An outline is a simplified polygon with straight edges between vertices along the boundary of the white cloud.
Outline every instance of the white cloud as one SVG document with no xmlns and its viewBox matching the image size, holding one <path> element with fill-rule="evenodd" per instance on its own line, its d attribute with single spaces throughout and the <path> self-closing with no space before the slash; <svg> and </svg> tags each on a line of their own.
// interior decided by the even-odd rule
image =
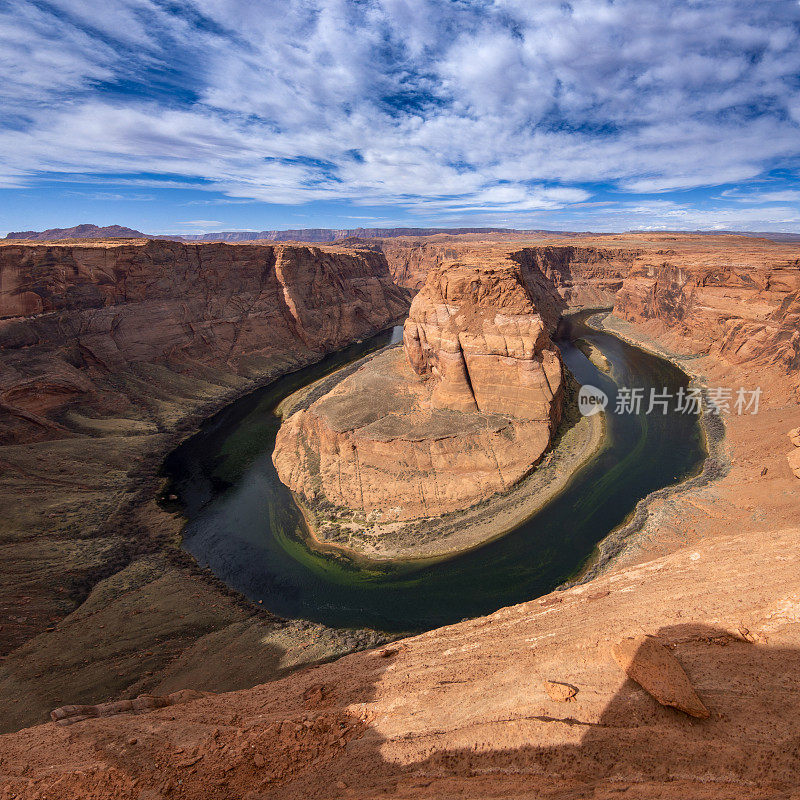
<svg viewBox="0 0 800 800">
<path fill-rule="evenodd" d="M 591 197 L 582 184 L 605 182 L 629 193 L 649 193 L 750 180 L 800 155 L 800 9 L 795 2 L 727 0 L 571 0 L 485 0 L 476 4 L 443 0 L 264 0 L 186 0 L 169 8 L 155 0 L 56 0 L 48 6 L 13 0 L 0 13 L 0 62 L 5 76 L 0 95 L 6 115 L 0 129 L 0 182 L 18 187 L 45 175 L 165 175 L 179 186 L 218 190 L 234 201 L 251 199 L 286 204 L 335 199 L 413 209 L 422 203 L 431 214 L 521 214 L 562 209 Z M 784 193 L 773 200 L 738 198 L 743 202 L 795 203 L 798 197 Z M 147 178 L 131 177 L 131 183 L 147 185 Z"/>
</svg>

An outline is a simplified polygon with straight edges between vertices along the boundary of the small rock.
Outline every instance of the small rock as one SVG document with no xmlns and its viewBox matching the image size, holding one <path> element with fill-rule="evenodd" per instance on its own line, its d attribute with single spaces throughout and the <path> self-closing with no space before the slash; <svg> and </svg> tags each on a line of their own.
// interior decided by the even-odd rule
<svg viewBox="0 0 800 800">
<path fill-rule="evenodd" d="M 800 448 L 798 448 L 787 454 L 787 459 L 790 467 L 796 477 L 800 478 Z"/>
<path fill-rule="evenodd" d="M 710 713 L 695 691 L 681 664 L 658 637 L 642 635 L 621 640 L 612 649 L 613 657 L 630 678 L 639 684 L 662 705 L 674 707 L 694 717 L 704 719 L 709 717 Z"/>
<path fill-rule="evenodd" d="M 256 753 L 253 758 L 254 765 L 258 768 L 262 768 L 265 763 L 265 759 L 260 753 Z"/>
<path fill-rule="evenodd" d="M 544 687 L 547 693 L 552 700 L 562 702 L 568 702 L 573 700 L 578 691 L 576 687 L 566 683 L 551 681 L 548 680 L 544 682 Z"/>
<path fill-rule="evenodd" d="M 336 783 L 336 787 L 339 789 L 343 789 L 347 788 L 347 784 L 343 781 L 339 779 Z"/>
<path fill-rule="evenodd" d="M 790 440 L 795 447 L 800 447 L 800 427 L 799 427 L 789 431 L 788 436 Z"/>
<path fill-rule="evenodd" d="M 755 643 L 756 639 L 747 627 L 743 623 L 738 626 L 737 630 L 742 639 L 751 643 Z"/>
</svg>

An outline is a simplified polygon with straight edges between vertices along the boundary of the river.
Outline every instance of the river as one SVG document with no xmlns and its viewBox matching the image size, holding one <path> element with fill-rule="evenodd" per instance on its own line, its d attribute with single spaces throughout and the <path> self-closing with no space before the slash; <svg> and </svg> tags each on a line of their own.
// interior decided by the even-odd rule
<svg viewBox="0 0 800 800">
<path fill-rule="evenodd" d="M 572 479 L 564 491 L 528 520 L 501 537 L 468 552 L 444 560 L 390 564 L 358 563 L 317 552 L 305 546 L 304 521 L 290 493 L 280 482 L 270 459 L 280 421 L 273 411 L 285 396 L 348 363 L 397 339 L 396 328 L 334 354 L 245 397 L 222 410 L 168 457 L 163 468 L 186 521 L 183 545 L 202 565 L 209 566 L 222 581 L 281 617 L 310 619 L 336 627 L 371 627 L 388 631 L 419 631 L 473 617 L 546 594 L 579 572 L 593 554 L 596 544 L 626 519 L 640 499 L 657 489 L 680 482 L 700 470 L 706 455 L 698 416 L 674 411 L 647 414 L 647 399 L 640 413 L 614 414 L 619 387 L 643 388 L 646 399 L 651 388 L 674 394 L 690 380 L 677 366 L 585 324 L 585 314 L 566 320 L 559 343 L 565 363 L 580 383 L 599 387 L 609 396 L 606 445 Z M 578 336 L 595 344 L 612 364 L 611 373 L 600 371 L 573 343 Z"/>
</svg>

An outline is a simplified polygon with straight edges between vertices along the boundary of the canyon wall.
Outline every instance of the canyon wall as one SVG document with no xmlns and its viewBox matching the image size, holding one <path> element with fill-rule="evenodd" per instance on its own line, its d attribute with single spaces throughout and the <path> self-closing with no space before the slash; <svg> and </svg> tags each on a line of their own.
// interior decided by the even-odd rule
<svg viewBox="0 0 800 800">
<path fill-rule="evenodd" d="M 254 684 L 292 666 L 350 650 L 356 641 L 375 641 L 374 633 L 353 632 L 344 637 L 318 626 L 279 622 L 251 607 L 199 569 L 178 547 L 182 519 L 157 505 L 162 457 L 198 424 L 225 403 L 263 383 L 388 326 L 408 311 L 408 293 L 393 283 L 382 254 L 300 246 L 202 244 L 154 241 L 75 245 L 0 245 L 0 616 L 0 732 L 38 721 L 68 693 L 80 702 L 151 689 L 169 678 L 219 689 Z M 231 656 L 241 661 L 234 675 L 228 666 Z"/>
<path fill-rule="evenodd" d="M 370 243 L 385 254 L 395 282 L 415 292 L 422 287 L 429 272 L 458 261 L 471 260 L 478 263 L 485 258 L 488 262 L 509 257 L 525 269 L 529 280 L 541 280 L 542 274 L 561 296 L 564 306 L 574 310 L 579 308 L 612 307 L 616 294 L 641 251 L 629 247 L 617 248 L 588 245 L 556 244 L 524 245 L 524 241 L 487 241 L 474 237 L 433 236 L 422 239 L 398 238 Z"/>
<path fill-rule="evenodd" d="M 537 285 L 527 285 L 517 266 L 507 263 L 494 266 L 463 263 L 432 272 L 413 302 L 405 327 L 403 346 L 374 357 L 309 406 L 288 418 L 278 434 L 273 459 L 282 481 L 314 507 L 334 516 L 347 517 L 328 507 L 364 513 L 368 521 L 393 522 L 436 516 L 471 506 L 511 486 L 529 472 L 543 454 L 560 419 L 563 389 L 561 356 L 549 335 L 558 317 L 553 294 L 537 293 Z"/>
<path fill-rule="evenodd" d="M 638 326 L 646 333 L 677 353 L 707 356 L 720 363 L 736 368 L 746 367 L 752 379 L 764 374 L 786 380 L 800 391 L 800 261 L 788 260 L 782 263 L 729 263 L 733 259 L 723 257 L 715 263 L 706 264 L 688 263 L 682 258 L 665 258 L 662 263 L 637 264 L 625 280 L 614 307 L 614 315 Z"/>
<path fill-rule="evenodd" d="M 662 555 L 691 542 L 690 559 L 669 597 L 681 599 L 672 615 L 658 594 L 644 603 L 638 598 L 650 583 L 649 567 L 630 579 L 630 631 L 641 632 L 640 609 L 653 610 L 653 630 L 686 614 L 684 587 L 712 586 L 697 607 L 698 620 L 707 608 L 731 613 L 726 627 L 755 630 L 741 601 L 757 585 L 771 598 L 795 596 L 776 583 L 770 554 L 787 557 L 797 534 L 767 541 L 762 532 L 797 523 L 797 479 L 787 463 L 786 432 L 799 426 L 797 399 L 781 387 L 796 384 L 798 246 L 742 238 L 642 234 L 543 242 L 518 238 L 432 237 L 394 257 L 391 249 L 361 242 L 345 248 L 254 245 L 189 245 L 168 242 L 67 245 L 6 243 L 0 250 L 0 556 L 0 731 L 32 724 L 65 702 L 94 703 L 150 691 L 166 694 L 185 687 L 225 691 L 263 683 L 286 670 L 376 641 L 363 631 L 340 635 L 319 625 L 278 622 L 244 603 L 177 550 L 181 519 L 157 507 L 160 457 L 224 401 L 389 323 L 408 307 L 387 269 L 415 290 L 427 272 L 461 258 L 480 267 L 522 252 L 516 263 L 522 274 L 549 273 L 565 304 L 592 305 L 625 278 L 616 308 L 626 334 L 688 355 L 683 368 L 703 372 L 724 364 L 741 380 L 769 378 L 774 407 L 754 417 L 727 419 L 727 444 L 734 462 L 726 478 L 681 500 L 667 499 L 651 504 L 644 552 Z M 441 663 L 444 651 L 465 652 L 464 663 L 490 676 L 475 697 L 496 695 L 492 676 L 505 674 L 510 661 L 489 639 L 472 658 L 473 631 L 455 625 L 447 643 L 434 637 L 420 664 Z M 707 560 L 719 564 L 726 580 L 700 579 L 695 571 L 709 537 L 744 531 L 743 541 Z M 595 633 L 614 613 L 581 606 L 579 616 L 591 646 L 599 643 Z M 500 748 L 518 724 L 501 700 L 493 730 Z M 526 636 L 564 642 L 555 625 Z M 538 710 L 544 729 L 554 731 L 553 709 Z M 453 410 L 432 408 L 446 433 Z M 446 696 L 443 707 L 472 708 L 463 698 Z M 488 434 L 503 438 L 504 414 L 494 414 L 497 424 Z M 408 377 L 424 387 L 434 379 L 418 375 L 406 364 Z M 780 599 L 765 620 L 794 608 Z M 578 729 L 572 712 L 562 728 L 571 737 Z M 495 634 L 500 616 L 478 623 Z M 291 695 L 288 716 L 307 701 Z M 744 570 L 766 564 L 764 575 L 750 576 Z M 573 251 L 566 273 L 558 255 Z M 219 713 L 229 722 L 229 700 L 223 700 Z M 589 589 L 581 598 L 604 597 L 602 590 Z M 777 659 L 760 662 L 768 677 Z M 71 776 L 80 797 L 84 779 Z M 476 440 L 475 452 L 489 452 L 484 442 Z M 381 390 L 388 406 L 392 383 Z M 116 735 L 104 728 L 103 742 Z"/>
<path fill-rule="evenodd" d="M 629 249 L 616 249 L 580 246 L 547 246 L 523 248 L 510 257 L 517 261 L 525 268 L 535 267 L 553 283 L 569 309 L 611 307 L 615 301 L 616 295 L 641 251 Z"/>
<path fill-rule="evenodd" d="M 53 436 L 75 427 L 74 412 L 150 422 L 140 413 L 138 391 L 122 385 L 119 374 L 157 363 L 179 374 L 207 378 L 207 368 L 221 368 L 234 376 L 251 379 L 280 367 L 280 362 L 303 362 L 383 328 L 407 310 L 407 295 L 392 282 L 382 255 L 372 252 L 347 253 L 300 246 L 229 245 L 191 245 L 163 241 L 113 246 L 3 246 L 0 255 L 0 443 Z"/>
</svg>

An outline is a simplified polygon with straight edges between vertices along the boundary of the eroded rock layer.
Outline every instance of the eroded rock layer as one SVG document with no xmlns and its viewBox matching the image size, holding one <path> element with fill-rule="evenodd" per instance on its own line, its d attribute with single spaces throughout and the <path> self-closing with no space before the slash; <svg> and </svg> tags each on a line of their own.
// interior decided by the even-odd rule
<svg viewBox="0 0 800 800">
<path fill-rule="evenodd" d="M 7 246 L 0 248 L 0 442 L 56 436 L 71 424 L 62 415 L 75 400 L 104 414 L 112 404 L 117 417 L 140 419 L 136 401 L 124 387 L 109 384 L 107 378 L 143 364 L 162 363 L 179 372 L 203 376 L 208 365 L 221 365 L 238 377 L 256 376 L 282 353 L 322 353 L 383 328 L 407 308 L 406 294 L 391 281 L 383 256 L 373 252 L 346 253 L 301 246 L 229 245 L 220 244 L 192 245 L 162 241 L 112 246 Z"/>
<path fill-rule="evenodd" d="M 490 260 L 512 259 L 528 272 L 529 278 L 535 278 L 535 271 L 544 276 L 561 298 L 561 304 L 572 309 L 582 308 L 611 307 L 626 275 L 642 252 L 628 243 L 623 247 L 600 247 L 594 242 L 575 244 L 557 240 L 550 244 L 544 236 L 541 244 L 532 244 L 537 237 L 503 236 L 496 235 L 491 239 L 474 235 L 453 236 L 437 235 L 417 238 L 404 237 L 370 241 L 368 245 L 385 254 L 395 282 L 414 291 L 421 289 L 429 273 L 455 263 L 479 259 Z M 366 242 L 357 240 L 352 245 L 363 247 Z"/>
<path fill-rule="evenodd" d="M 408 310 L 407 292 L 393 284 L 383 254 L 301 246 L 203 244 L 140 240 L 59 245 L 11 242 L 0 248 L 0 608 L 0 732 L 37 721 L 59 703 L 68 682 L 77 703 L 118 696 L 132 686 L 133 695 L 155 689 L 171 669 L 193 672 L 204 689 L 263 681 L 292 661 L 294 647 L 300 663 L 308 662 L 311 631 L 293 630 L 261 617 L 204 576 L 175 548 L 182 520 L 156 506 L 159 462 L 189 427 L 244 391 L 388 326 Z M 249 651 L 251 642 L 274 655 L 262 656 L 231 673 L 226 662 L 234 650 Z M 333 636 L 324 647 L 312 646 L 314 660 L 348 648 Z M 204 654 L 182 656 L 199 642 Z"/>
<path fill-rule="evenodd" d="M 689 262 L 673 253 L 666 253 L 661 265 L 637 264 L 625 280 L 614 307 L 614 315 L 638 325 L 677 352 L 710 356 L 729 365 L 749 367 L 754 378 L 762 368 L 773 374 L 783 374 L 800 389 L 800 261 L 751 263 L 743 259 L 722 258 L 710 263 Z"/>
<path fill-rule="evenodd" d="M 183 434 L 228 398 L 383 325 L 396 306 L 363 295 L 369 264 L 391 299 L 384 256 L 397 281 L 416 290 L 431 270 L 469 259 L 490 263 L 514 253 L 552 248 L 559 257 L 570 248 L 569 277 L 553 256 L 545 270 L 568 305 L 595 305 L 599 282 L 627 280 L 616 313 L 628 317 L 622 335 L 687 355 L 681 366 L 725 385 L 757 381 L 765 390 L 759 415 L 726 417 L 730 472 L 706 487 L 650 503 L 645 527 L 623 554 L 626 572 L 542 600 L 530 626 L 521 625 L 532 605 L 509 612 L 421 637 L 418 676 L 389 658 L 354 658 L 251 693 L 200 702 L 194 717 L 152 712 L 174 726 L 185 750 L 207 746 L 192 733 L 205 724 L 221 770 L 194 773 L 197 798 L 230 780 L 229 796 L 239 798 L 256 786 L 264 796 L 292 797 L 285 781 L 297 781 L 297 796 L 308 797 L 318 777 L 323 788 L 375 778 L 363 796 L 394 790 L 431 797 L 463 792 L 517 797 L 542 775 L 542 791 L 554 791 L 556 777 L 578 793 L 597 778 L 597 755 L 606 754 L 609 792 L 635 785 L 640 796 L 663 796 L 665 784 L 675 797 L 730 794 L 769 796 L 774 780 L 796 784 L 796 679 L 797 531 L 766 535 L 797 524 L 800 484 L 786 457 L 800 448 L 785 435 L 800 424 L 790 351 L 800 246 L 742 237 L 650 233 L 562 238 L 515 235 L 418 236 L 381 243 L 354 242 L 344 249 L 249 244 L 250 267 L 236 246 L 133 242 L 66 245 L 7 243 L 0 252 L 0 376 L 11 411 L 0 410 L 6 444 L 0 447 L 0 655 L 0 731 L 32 724 L 63 703 L 99 703 L 185 689 L 226 691 L 262 683 L 292 668 L 352 650 L 370 638 L 298 622 L 278 625 L 177 556 L 180 519 L 155 506 L 157 464 Z M 0 782 L 18 796 L 128 796 L 112 782 L 118 766 L 140 756 L 142 770 L 131 796 L 186 784 L 195 754 L 176 762 L 177 747 L 150 748 L 149 714 L 130 718 L 131 729 L 119 727 L 122 716 L 2 739 Z M 714 778 L 708 771 L 708 737 L 630 683 L 621 703 L 610 701 L 617 689 L 599 677 L 599 666 L 625 681 L 606 647 L 624 637 L 710 620 L 743 640 L 678 631 L 679 658 L 712 715 L 715 754 L 728 741 Z M 374 718 L 396 728 L 369 732 L 367 746 L 383 741 L 377 765 L 412 764 L 404 774 L 379 774 L 361 751 L 353 753 L 336 738 L 349 729 L 314 716 L 308 753 L 298 732 L 312 707 L 370 701 L 376 663 L 404 684 L 385 689 Z M 294 296 L 306 339 L 295 336 L 283 311 L 284 284 L 271 276 L 266 254 L 297 263 Z M 631 565 L 687 547 L 673 582 L 657 586 L 656 577 L 673 571 L 666 561 L 630 570 Z M 545 679 L 581 690 L 567 706 L 534 691 Z M 270 741 L 239 742 L 234 760 L 219 734 L 261 731 Z M 670 268 L 694 280 L 675 293 L 655 277 Z M 743 284 L 720 308 L 710 289 L 730 291 L 731 275 L 714 284 L 721 267 Z M 536 763 L 501 790 L 499 781 L 530 752 Z M 586 739 L 584 766 L 558 744 Z M 159 307 L 170 306 L 177 321 L 165 337 Z M 365 664 L 363 691 L 354 682 L 353 664 Z M 750 765 L 742 759 L 741 740 L 764 744 L 748 750 Z M 787 711 L 783 728 L 763 708 Z M 167 354 L 152 361 L 133 358 L 134 351 Z M 86 758 L 65 748 L 67 739 L 86 749 Z M 589 678 L 564 665 L 587 664 Z M 556 611 L 569 605 L 573 628 Z M 332 771 L 331 753 L 347 762 Z M 508 636 L 519 628 L 517 652 Z M 486 697 L 497 701 L 485 717 Z M 265 729 L 264 707 L 274 712 Z M 247 724 L 231 729 L 240 713 Z M 731 690 L 719 706 L 723 684 Z"/>
<path fill-rule="evenodd" d="M 466 508 L 513 485 L 533 467 L 547 447 L 560 417 L 562 397 L 562 367 L 560 353 L 548 335 L 558 315 L 552 297 L 526 282 L 522 271 L 510 262 L 495 266 L 460 264 L 433 272 L 414 301 L 404 329 L 403 347 L 379 355 L 306 409 L 291 415 L 278 434 L 273 459 L 282 481 L 317 508 L 328 505 L 361 511 L 373 519 L 402 521 Z"/>
</svg>

